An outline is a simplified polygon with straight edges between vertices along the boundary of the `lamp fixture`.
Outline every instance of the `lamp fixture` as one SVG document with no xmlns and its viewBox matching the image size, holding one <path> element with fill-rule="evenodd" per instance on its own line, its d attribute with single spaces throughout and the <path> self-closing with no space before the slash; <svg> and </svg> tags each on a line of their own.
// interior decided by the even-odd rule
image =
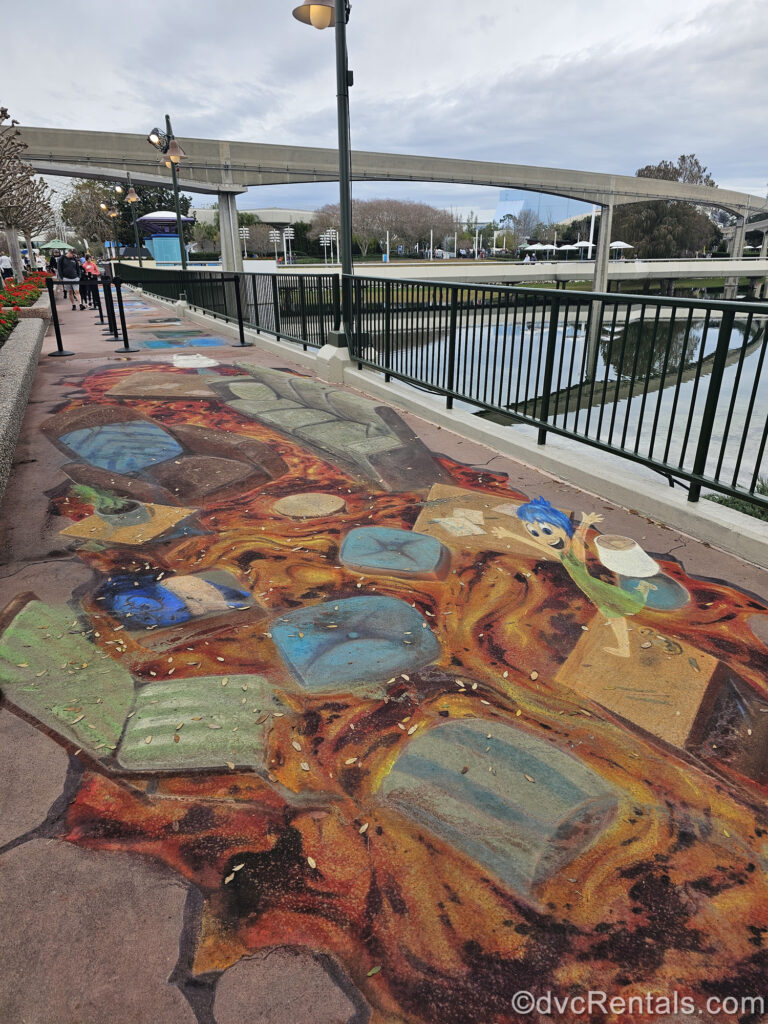
<svg viewBox="0 0 768 1024">
<path fill-rule="evenodd" d="M 304 24 L 308 24 L 319 30 L 335 26 L 335 7 L 334 0 L 305 0 L 302 4 L 293 10 L 293 16 Z"/>
<path fill-rule="evenodd" d="M 131 186 L 125 196 L 125 201 L 129 203 L 133 203 L 139 201 L 139 197 L 134 188 Z"/>
<path fill-rule="evenodd" d="M 167 156 L 172 163 L 178 164 L 186 155 L 181 147 L 174 137 L 169 143 L 167 150 Z"/>
</svg>

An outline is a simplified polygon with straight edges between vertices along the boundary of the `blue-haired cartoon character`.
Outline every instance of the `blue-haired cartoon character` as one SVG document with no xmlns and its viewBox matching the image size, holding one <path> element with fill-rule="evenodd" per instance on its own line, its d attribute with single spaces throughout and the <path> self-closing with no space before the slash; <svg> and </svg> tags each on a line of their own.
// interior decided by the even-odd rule
<svg viewBox="0 0 768 1024">
<path fill-rule="evenodd" d="M 645 606 L 648 593 L 655 585 L 640 580 L 634 592 L 629 592 L 616 585 L 591 576 L 587 567 L 586 550 L 586 536 L 591 525 L 602 521 L 603 516 L 597 513 L 582 513 L 580 525 L 575 529 L 569 517 L 562 511 L 554 507 L 542 496 L 519 507 L 517 513 L 532 541 L 559 559 L 573 581 L 590 601 L 594 603 L 611 627 L 617 642 L 617 648 L 604 648 L 607 652 L 620 657 L 628 657 L 630 653 L 626 616 L 636 614 Z"/>
</svg>

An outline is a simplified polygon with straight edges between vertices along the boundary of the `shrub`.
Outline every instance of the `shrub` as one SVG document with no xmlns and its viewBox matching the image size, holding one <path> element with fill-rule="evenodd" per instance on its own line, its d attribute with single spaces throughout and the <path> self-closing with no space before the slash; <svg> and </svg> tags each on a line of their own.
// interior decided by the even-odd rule
<svg viewBox="0 0 768 1024">
<path fill-rule="evenodd" d="M 768 521 L 768 510 L 744 498 L 712 494 L 704 496 L 708 499 L 763 521 Z M 760 477 L 755 488 L 755 493 L 762 496 L 768 496 L 768 478 Z"/>
</svg>

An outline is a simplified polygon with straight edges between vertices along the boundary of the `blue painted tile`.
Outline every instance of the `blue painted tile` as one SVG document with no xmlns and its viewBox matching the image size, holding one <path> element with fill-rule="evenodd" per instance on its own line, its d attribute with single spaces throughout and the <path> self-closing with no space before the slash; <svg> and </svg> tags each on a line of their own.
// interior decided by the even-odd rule
<svg viewBox="0 0 768 1024">
<path fill-rule="evenodd" d="M 280 653 L 303 687 L 310 690 L 337 690 L 350 683 L 365 684 L 382 681 L 402 672 L 413 671 L 434 661 L 440 656 L 440 645 L 420 614 L 407 603 L 395 598 L 379 596 L 362 596 L 323 603 L 294 611 L 282 616 L 271 625 L 272 638 Z"/>
<path fill-rule="evenodd" d="M 374 573 L 381 573 L 403 577 L 445 577 L 449 566 L 449 552 L 438 539 L 421 533 L 382 527 L 360 527 L 352 530 L 345 538 L 341 547 L 340 556 L 341 563 L 356 570 Z"/>
</svg>

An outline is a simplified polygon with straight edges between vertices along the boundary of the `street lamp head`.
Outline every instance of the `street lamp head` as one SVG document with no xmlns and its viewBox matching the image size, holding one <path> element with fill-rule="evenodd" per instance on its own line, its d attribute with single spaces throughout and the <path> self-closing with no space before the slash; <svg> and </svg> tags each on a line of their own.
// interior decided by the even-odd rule
<svg viewBox="0 0 768 1024">
<path fill-rule="evenodd" d="M 108 207 L 106 203 L 102 202 L 98 205 L 102 211 L 107 211 Z"/>
<path fill-rule="evenodd" d="M 124 188 L 120 185 L 116 185 L 115 188 L 115 192 L 119 193 L 117 194 L 122 194 Z"/>
<path fill-rule="evenodd" d="M 167 151 L 167 158 L 173 163 L 178 164 L 186 155 L 181 147 L 175 139 L 172 139 L 169 144 Z"/>
<path fill-rule="evenodd" d="M 133 203 L 138 201 L 139 197 L 134 188 L 131 186 L 125 196 L 125 201 L 129 203 Z"/>
<path fill-rule="evenodd" d="M 159 148 L 161 145 L 161 132 L 156 128 L 147 136 L 147 140 L 154 146 Z"/>
<path fill-rule="evenodd" d="M 116 218 L 118 215 L 118 210 L 114 208 L 113 208 L 109 210 L 109 216 L 112 218 Z"/>
<path fill-rule="evenodd" d="M 335 7 L 334 0 L 305 0 L 302 4 L 293 10 L 293 16 L 303 23 L 311 25 L 320 30 L 335 26 Z"/>
</svg>

